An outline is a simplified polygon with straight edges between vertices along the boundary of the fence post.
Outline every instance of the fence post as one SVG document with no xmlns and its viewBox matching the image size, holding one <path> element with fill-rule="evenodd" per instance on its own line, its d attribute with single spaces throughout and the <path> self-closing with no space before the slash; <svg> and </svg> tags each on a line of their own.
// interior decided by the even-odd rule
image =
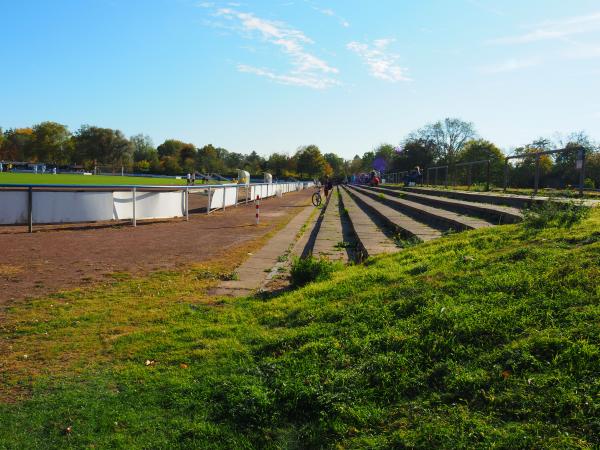
<svg viewBox="0 0 600 450">
<path fill-rule="evenodd" d="M 212 189 L 209 185 L 208 194 L 207 212 L 207 214 L 210 214 L 211 206 L 211 191 Z"/>
<path fill-rule="evenodd" d="M 540 166 L 540 157 L 539 153 L 536 153 L 535 169 L 534 186 L 534 190 L 533 195 L 537 195 L 537 194 L 539 187 Z"/>
<path fill-rule="evenodd" d="M 447 165 L 446 168 L 445 186 L 446 190 L 448 187 L 449 170 L 449 165 Z"/>
<path fill-rule="evenodd" d="M 226 188 L 227 187 L 223 186 L 223 208 L 222 208 L 224 212 L 225 208 L 226 204 L 225 205 L 226 199 Z"/>
<path fill-rule="evenodd" d="M 235 207 L 239 206 L 238 205 L 239 191 L 239 185 L 236 185 L 236 189 L 235 202 Z"/>
<path fill-rule="evenodd" d="M 488 158 L 486 166 L 486 191 L 488 191 L 490 190 L 490 186 L 491 168 L 491 162 Z"/>
<path fill-rule="evenodd" d="M 185 196 L 185 205 L 186 217 L 186 221 L 189 221 L 189 187 L 186 187 Z"/>
<path fill-rule="evenodd" d="M 33 233 L 33 189 L 31 185 L 28 190 L 28 229 L 29 233 Z"/>
<path fill-rule="evenodd" d="M 259 223 L 259 211 L 260 201 L 260 197 L 258 194 L 256 197 L 256 225 L 260 224 Z"/>
<path fill-rule="evenodd" d="M 472 183 L 472 164 L 469 164 L 467 167 L 468 172 L 467 175 L 467 179 L 468 189 L 469 191 Z"/>
<path fill-rule="evenodd" d="M 585 148 L 582 147 L 579 151 L 578 160 L 581 161 L 579 186 L 579 196 L 583 196 L 584 191 L 585 177 L 585 165 L 586 153 Z"/>
<path fill-rule="evenodd" d="M 508 163 L 509 159 L 505 157 L 504 181 L 503 192 L 506 192 L 508 186 L 509 168 Z"/>
<path fill-rule="evenodd" d="M 136 187 L 133 187 L 132 192 L 132 198 L 133 216 L 132 223 L 133 227 L 136 227 L 137 226 L 136 219 Z"/>
</svg>

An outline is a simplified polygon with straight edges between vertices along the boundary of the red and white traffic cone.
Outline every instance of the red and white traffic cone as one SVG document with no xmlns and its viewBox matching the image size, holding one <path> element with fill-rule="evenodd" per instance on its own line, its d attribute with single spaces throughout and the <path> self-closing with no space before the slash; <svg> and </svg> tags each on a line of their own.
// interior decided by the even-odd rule
<svg viewBox="0 0 600 450">
<path fill-rule="evenodd" d="M 256 200 L 256 225 L 260 224 L 259 223 L 259 211 L 260 201 L 260 197 L 261 196 L 257 195 Z"/>
</svg>

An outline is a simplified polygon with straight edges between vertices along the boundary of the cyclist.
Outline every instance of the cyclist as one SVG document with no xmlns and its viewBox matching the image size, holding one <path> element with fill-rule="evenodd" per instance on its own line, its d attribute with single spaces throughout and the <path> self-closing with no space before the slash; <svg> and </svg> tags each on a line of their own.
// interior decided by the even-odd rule
<svg viewBox="0 0 600 450">
<path fill-rule="evenodd" d="M 329 192 L 331 188 L 330 187 L 331 183 L 328 177 L 326 177 L 323 182 L 322 184 L 324 191 L 324 198 L 327 199 Z"/>
</svg>

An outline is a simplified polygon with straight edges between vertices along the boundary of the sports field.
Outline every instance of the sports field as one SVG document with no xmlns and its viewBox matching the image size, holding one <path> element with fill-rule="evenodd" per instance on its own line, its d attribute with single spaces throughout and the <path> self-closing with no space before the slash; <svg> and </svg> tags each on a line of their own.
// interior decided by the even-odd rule
<svg viewBox="0 0 600 450">
<path fill-rule="evenodd" d="M 0 173 L 0 184 L 61 184 L 84 185 L 185 185 L 186 179 L 142 177 L 118 176 L 92 175 L 50 174 L 14 173 Z"/>
</svg>

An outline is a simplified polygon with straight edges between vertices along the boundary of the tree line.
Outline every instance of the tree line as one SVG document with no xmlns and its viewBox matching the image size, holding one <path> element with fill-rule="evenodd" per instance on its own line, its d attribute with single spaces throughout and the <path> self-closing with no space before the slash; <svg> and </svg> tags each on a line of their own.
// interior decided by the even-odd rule
<svg viewBox="0 0 600 450">
<path fill-rule="evenodd" d="M 80 167 L 90 170 L 100 165 L 106 171 L 120 172 L 122 167 L 128 172 L 176 175 L 195 172 L 220 174 L 224 176 L 235 176 L 237 169 L 247 170 L 252 176 L 260 176 L 264 172 L 270 172 L 277 178 L 316 178 L 331 177 L 341 180 L 354 174 L 376 170 L 383 172 L 398 172 L 441 165 L 453 165 L 468 161 L 491 160 L 492 182 L 500 184 L 503 176 L 505 154 L 493 143 L 480 137 L 472 123 L 454 118 L 447 118 L 413 131 L 397 145 L 385 143 L 350 160 L 346 160 L 334 153 L 322 153 L 317 145 L 300 146 L 293 154 L 278 151 L 265 158 L 254 151 L 247 154 L 234 152 L 208 144 L 201 147 L 175 139 L 168 139 L 156 147 L 148 135 L 139 134 L 127 138 L 120 130 L 84 125 L 73 133 L 63 124 L 48 121 L 26 128 L 0 129 L 0 160 L 40 162 L 60 167 Z M 585 148 L 587 155 L 586 171 L 589 185 L 600 186 L 600 146 L 584 133 L 580 132 L 556 139 L 540 138 L 515 149 L 511 153 L 526 156 L 511 163 L 511 180 L 517 185 L 526 185 L 531 183 L 535 158 L 528 155 L 553 148 Z M 543 156 L 540 161 L 542 183 L 570 184 L 577 176 L 575 165 L 577 151 L 551 156 Z M 480 178 L 483 167 L 474 167 L 473 177 Z"/>
<path fill-rule="evenodd" d="M 194 144 L 175 139 L 168 139 L 156 147 L 149 136 L 140 134 L 127 138 L 120 130 L 84 125 L 72 134 L 64 124 L 48 121 L 26 128 L 0 129 L 0 161 L 41 162 L 61 168 L 75 167 L 91 170 L 99 166 L 104 170 L 120 172 L 122 168 L 128 172 L 176 175 L 197 172 L 235 176 L 238 169 L 246 170 L 256 177 L 267 170 L 278 178 L 294 177 L 309 178 L 333 176 L 333 171 L 328 161 L 344 161 L 332 153 L 323 155 L 316 145 L 301 146 L 292 156 L 285 153 L 273 153 L 267 159 L 254 151 L 247 154 L 238 153 L 208 144 L 198 148 Z"/>
</svg>

